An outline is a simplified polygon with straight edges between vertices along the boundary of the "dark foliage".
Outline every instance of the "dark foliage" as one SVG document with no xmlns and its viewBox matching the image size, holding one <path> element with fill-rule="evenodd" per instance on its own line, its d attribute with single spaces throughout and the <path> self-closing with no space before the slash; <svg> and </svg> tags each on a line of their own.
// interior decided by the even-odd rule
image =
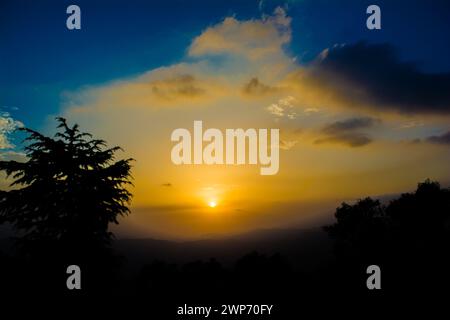
<svg viewBox="0 0 450 320">
<path fill-rule="evenodd" d="M 93 139 L 90 134 L 79 131 L 78 125 L 69 127 L 64 118 L 57 118 L 59 131 L 52 139 L 38 132 L 27 128 L 22 129 L 28 136 L 25 140 L 28 144 L 25 149 L 28 158 L 28 162 L 0 161 L 0 169 L 13 179 L 11 191 L 0 191 L 0 223 L 9 222 L 19 233 L 18 242 L 22 248 L 31 254 L 36 254 L 44 248 L 48 249 L 55 246 L 69 250 L 81 251 L 90 248 L 102 247 L 108 245 L 112 237 L 112 233 L 108 231 L 108 224 L 118 223 L 117 218 L 130 212 L 127 205 L 132 197 L 126 187 L 130 182 L 130 159 L 115 161 L 114 156 L 119 147 L 107 148 L 104 140 Z"/>
<path fill-rule="evenodd" d="M 381 265 L 386 274 L 385 283 L 393 289 L 405 290 L 411 287 L 415 292 L 425 288 L 445 287 L 450 281 L 447 270 L 450 266 L 450 189 L 441 188 L 439 183 L 427 180 L 418 184 L 417 190 L 413 193 L 406 193 L 386 205 L 382 205 L 379 201 L 368 198 L 357 201 L 354 205 L 343 203 L 336 211 L 335 215 L 337 222 L 324 228 L 335 242 L 335 253 L 342 269 L 346 271 L 348 278 L 352 278 L 351 274 L 357 275 L 356 269 L 361 270 L 371 264 Z"/>
</svg>

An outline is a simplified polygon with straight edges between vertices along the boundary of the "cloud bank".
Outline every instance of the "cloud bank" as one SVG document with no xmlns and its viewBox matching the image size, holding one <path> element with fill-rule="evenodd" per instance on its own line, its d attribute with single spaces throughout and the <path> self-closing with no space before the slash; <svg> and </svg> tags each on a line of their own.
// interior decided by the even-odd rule
<svg viewBox="0 0 450 320">
<path fill-rule="evenodd" d="M 310 86 L 319 87 L 332 93 L 334 97 L 354 107 L 362 105 L 367 105 L 376 109 L 394 111 L 407 114 L 421 113 L 426 114 L 450 114 L 450 73 L 435 74 L 422 72 L 415 63 L 404 62 L 400 60 L 394 47 L 389 44 L 368 44 L 363 41 L 355 44 L 343 45 L 337 45 L 322 52 L 318 58 L 297 75 L 297 81 L 306 81 Z"/>
</svg>

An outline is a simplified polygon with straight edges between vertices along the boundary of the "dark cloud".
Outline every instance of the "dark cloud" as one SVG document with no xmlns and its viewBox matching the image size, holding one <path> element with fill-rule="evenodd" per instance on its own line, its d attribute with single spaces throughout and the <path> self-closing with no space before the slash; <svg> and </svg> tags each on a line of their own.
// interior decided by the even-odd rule
<svg viewBox="0 0 450 320">
<path fill-rule="evenodd" d="M 243 90 L 245 94 L 258 96 L 276 92 L 278 90 L 274 87 L 273 87 L 266 85 L 259 81 L 259 79 L 255 77 L 256 78 L 252 78 L 249 82 L 244 85 Z"/>
<path fill-rule="evenodd" d="M 354 132 L 350 132 L 348 133 L 344 133 L 336 134 L 332 136 L 328 136 L 324 138 L 317 139 L 315 142 L 316 144 L 331 143 L 337 143 L 346 145 L 352 147 L 360 147 L 368 144 L 372 142 L 372 140 L 370 137 L 363 133 Z"/>
<path fill-rule="evenodd" d="M 441 135 L 427 137 L 427 141 L 432 143 L 441 144 L 450 145 L 450 131 L 447 131 L 447 132 Z"/>
<path fill-rule="evenodd" d="M 323 132 L 329 134 L 333 134 L 362 129 L 371 127 L 380 122 L 381 120 L 368 117 L 360 117 L 358 118 L 352 118 L 341 121 L 334 122 L 324 127 Z"/>
<path fill-rule="evenodd" d="M 367 103 L 382 108 L 408 113 L 450 113 L 450 73 L 426 73 L 421 71 L 416 64 L 400 61 L 395 49 L 389 44 L 368 44 L 361 42 L 351 45 L 336 46 L 325 51 L 308 68 L 308 76 L 311 81 L 316 81 L 354 104 Z"/>
<path fill-rule="evenodd" d="M 366 133 L 360 131 L 366 129 L 372 127 L 380 122 L 380 120 L 368 117 L 359 117 L 357 118 L 351 118 L 340 121 L 337 121 L 327 125 L 322 129 L 323 137 L 316 140 L 315 143 L 317 144 L 330 143 L 338 143 L 346 145 L 352 147 L 360 147 L 368 144 L 373 141 Z"/>
<path fill-rule="evenodd" d="M 161 185 L 161 186 L 166 187 L 172 187 L 172 184 L 170 183 L 164 183 L 162 184 Z"/>
</svg>

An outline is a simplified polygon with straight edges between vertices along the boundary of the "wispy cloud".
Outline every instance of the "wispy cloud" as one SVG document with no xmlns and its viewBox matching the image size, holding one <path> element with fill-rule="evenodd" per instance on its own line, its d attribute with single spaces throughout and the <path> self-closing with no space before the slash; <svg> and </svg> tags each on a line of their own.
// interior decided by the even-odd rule
<svg viewBox="0 0 450 320">
<path fill-rule="evenodd" d="M 13 160 L 19 162 L 24 162 L 28 159 L 27 158 L 26 154 L 22 152 L 10 151 L 2 151 L 4 152 L 0 152 L 0 160 L 7 161 Z"/>
<path fill-rule="evenodd" d="M 163 187 L 172 187 L 172 183 L 164 183 L 160 185 Z"/>
<path fill-rule="evenodd" d="M 363 129 L 371 128 L 381 120 L 367 117 L 360 117 L 358 118 L 351 118 L 340 121 L 337 121 L 327 125 L 321 130 L 324 136 L 320 138 L 315 141 L 316 144 L 329 143 L 339 143 L 344 144 L 351 147 L 360 147 L 368 144 L 372 142 L 372 138 L 366 133 L 362 132 Z"/>
<path fill-rule="evenodd" d="M 424 125 L 425 124 L 421 121 L 408 121 L 400 126 L 401 129 L 407 129 L 419 127 L 423 127 Z"/>
<path fill-rule="evenodd" d="M 10 149 L 15 147 L 10 141 L 8 136 L 18 128 L 23 127 L 23 123 L 17 120 L 13 119 L 9 113 L 7 112 L 4 112 L 0 113 L 0 149 Z"/>
<path fill-rule="evenodd" d="M 281 139 L 280 142 L 280 146 L 279 144 L 280 149 L 286 150 L 290 150 L 291 149 L 297 144 L 298 144 L 298 140 L 287 140 Z"/>
<path fill-rule="evenodd" d="M 278 100 L 278 102 L 270 105 L 266 108 L 267 111 L 273 115 L 279 118 L 285 117 L 292 120 L 296 118 L 297 114 L 294 106 L 295 98 L 292 96 L 288 96 L 286 97 Z"/>
</svg>

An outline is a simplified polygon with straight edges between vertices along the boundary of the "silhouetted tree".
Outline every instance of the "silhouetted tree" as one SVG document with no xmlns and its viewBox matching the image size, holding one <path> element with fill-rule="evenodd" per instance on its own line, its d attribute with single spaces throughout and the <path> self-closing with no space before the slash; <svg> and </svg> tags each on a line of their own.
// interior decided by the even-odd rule
<svg viewBox="0 0 450 320">
<path fill-rule="evenodd" d="M 357 201 L 353 206 L 344 202 L 341 206 L 336 209 L 335 215 L 337 222 L 330 226 L 324 228 L 332 238 L 336 240 L 336 249 L 340 255 L 344 255 L 348 259 L 355 255 L 363 258 L 366 254 L 373 258 L 381 249 L 386 240 L 386 230 L 388 222 L 386 218 L 385 207 L 378 200 L 374 200 L 370 198 L 366 198 Z"/>
<path fill-rule="evenodd" d="M 335 250 L 338 260 L 344 265 L 344 269 L 356 274 L 351 269 L 355 268 L 361 271 L 369 264 L 376 264 L 384 266 L 388 276 L 398 288 L 408 285 L 419 287 L 428 287 L 438 283 L 442 284 L 450 282 L 447 270 L 450 264 L 450 189 L 441 188 L 438 182 L 427 180 L 418 184 L 417 190 L 413 193 L 404 193 L 398 198 L 393 200 L 386 206 L 375 200 L 368 198 L 358 201 L 352 205 L 344 203 L 337 209 L 335 215 L 337 222 L 324 228 L 335 241 Z M 358 283 L 363 276 L 358 275 Z"/>
<path fill-rule="evenodd" d="M 324 227 L 330 236 L 341 243 L 346 243 L 356 249 L 360 248 L 364 251 L 385 245 L 385 241 L 389 241 L 389 246 L 396 244 L 407 245 L 415 249 L 432 244 L 434 246 L 443 243 L 447 244 L 450 233 L 450 190 L 441 188 L 438 182 L 427 180 L 418 184 L 417 190 L 413 193 L 404 193 L 397 199 L 392 200 L 387 206 L 382 205 L 379 201 L 368 198 L 360 200 L 352 205 L 344 203 L 337 209 L 335 215 L 337 222 L 330 226 Z"/>
<path fill-rule="evenodd" d="M 450 230 L 450 190 L 442 188 L 438 182 L 428 180 L 419 184 L 415 193 L 408 193 L 402 194 L 399 198 L 392 201 L 387 208 L 386 213 L 391 220 L 392 226 L 398 234 L 399 232 L 410 241 L 413 238 L 424 243 L 437 240 L 441 241 L 445 235 L 449 236 Z"/>
<path fill-rule="evenodd" d="M 109 223 L 118 223 L 117 217 L 129 213 L 128 205 L 132 194 L 125 188 L 130 182 L 130 159 L 115 161 L 114 154 L 120 147 L 107 148 L 104 140 L 92 139 L 92 134 L 80 132 L 77 124 L 69 128 L 65 118 L 57 118 L 59 132 L 52 138 L 27 128 L 22 129 L 28 136 L 25 140 L 28 144 L 25 149 L 28 161 L 24 162 L 8 161 L 0 161 L 0 170 L 6 172 L 7 176 L 13 178 L 10 191 L 0 191 L 0 223 L 8 222 L 18 231 L 21 247 L 31 253 L 44 246 L 70 247 L 80 249 L 107 246 L 113 234 L 107 230 Z"/>
</svg>

